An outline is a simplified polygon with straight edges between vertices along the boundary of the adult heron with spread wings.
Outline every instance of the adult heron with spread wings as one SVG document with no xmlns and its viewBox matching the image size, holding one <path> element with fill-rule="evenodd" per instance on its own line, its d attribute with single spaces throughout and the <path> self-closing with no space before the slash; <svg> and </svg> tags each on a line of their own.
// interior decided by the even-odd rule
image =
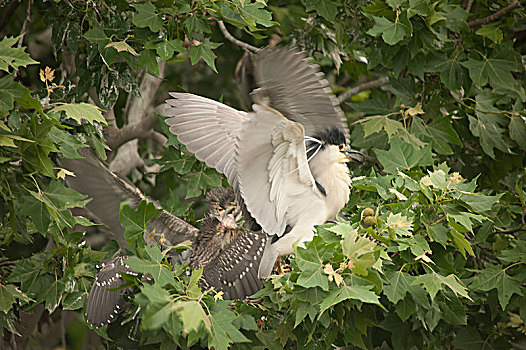
<svg viewBox="0 0 526 350">
<path fill-rule="evenodd" d="M 349 171 L 346 163 L 352 159 L 360 160 L 363 155 L 349 147 L 349 129 L 337 99 L 331 94 L 329 86 L 318 66 L 310 64 L 304 53 L 288 48 L 267 48 L 259 51 L 254 58 L 254 71 L 256 87 L 250 94 L 254 102 L 252 112 L 247 113 L 206 98 L 186 93 L 172 93 L 165 112 L 170 130 L 199 159 L 224 174 L 252 218 L 270 238 L 265 246 L 258 271 L 258 278 L 269 277 L 277 257 L 293 253 L 293 244 L 311 240 L 314 233 L 314 226 L 333 219 L 348 201 L 350 180 Z"/>
</svg>

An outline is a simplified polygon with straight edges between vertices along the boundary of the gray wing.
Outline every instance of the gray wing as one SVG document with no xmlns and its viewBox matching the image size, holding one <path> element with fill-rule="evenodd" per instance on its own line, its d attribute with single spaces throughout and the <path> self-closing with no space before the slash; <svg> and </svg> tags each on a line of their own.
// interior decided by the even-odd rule
<svg viewBox="0 0 526 350">
<path fill-rule="evenodd" d="M 246 117 L 247 113 L 237 110 L 216 101 L 196 95 L 184 93 L 169 93 L 174 98 L 166 101 L 169 105 L 164 112 L 166 116 L 171 116 L 165 121 L 170 127 L 170 131 L 175 134 L 178 138 L 197 158 L 225 175 L 233 188 L 237 188 L 237 174 L 234 162 L 235 154 L 235 142 L 237 135 L 241 129 L 243 121 Z"/>
<path fill-rule="evenodd" d="M 286 117 L 303 125 L 307 136 L 314 136 L 318 133 L 334 127 L 339 128 L 349 141 L 349 131 L 345 117 L 337 99 L 331 92 L 328 81 L 324 78 L 324 74 L 319 71 L 319 66 L 311 64 L 305 53 L 292 48 L 264 48 L 256 54 L 255 69 L 256 83 L 258 87 L 253 93 L 255 102 L 265 104 L 277 110 Z"/>
<path fill-rule="evenodd" d="M 215 287 L 215 290 L 224 292 L 223 299 L 227 300 L 244 299 L 260 290 L 263 284 L 263 279 L 258 278 L 258 273 L 259 265 L 268 237 L 263 231 L 247 231 L 240 234 L 232 244 L 216 258 L 203 267 L 203 275 L 201 280 L 204 288 Z"/>
<path fill-rule="evenodd" d="M 294 224 L 305 208 L 311 206 L 322 205 L 321 195 L 317 189 L 307 161 L 303 128 L 300 124 L 287 119 L 277 112 L 266 106 L 254 105 L 255 114 L 251 116 L 245 124 L 238 140 L 236 160 L 241 195 L 249 212 L 266 233 L 281 236 L 284 232 L 287 225 Z"/>
<path fill-rule="evenodd" d="M 108 290 L 120 287 L 126 282 L 121 277 L 121 272 L 136 275 L 124 262 L 127 256 L 106 259 L 100 264 L 101 269 L 97 275 L 88 295 L 86 314 L 88 322 L 93 326 L 98 328 L 108 324 L 116 320 L 117 316 L 123 309 L 125 302 L 123 294 L 130 292 L 131 288 L 115 291 Z"/>
<path fill-rule="evenodd" d="M 124 236 L 124 229 L 119 222 L 120 203 L 126 201 L 135 209 L 142 200 L 146 199 L 152 201 L 157 208 L 161 209 L 160 205 L 140 192 L 136 187 L 128 183 L 113 173 L 88 149 L 83 149 L 79 151 L 86 158 L 78 159 L 68 159 L 64 158 L 60 160 L 61 166 L 73 172 L 75 176 L 66 176 L 66 182 L 69 187 L 80 193 L 88 196 L 91 200 L 86 206 L 97 222 L 103 224 L 122 249 L 129 249 Z M 157 233 L 153 238 L 159 242 L 159 236 L 163 233 L 167 244 L 175 245 L 185 240 L 193 240 L 198 230 L 194 227 L 166 210 L 162 210 L 158 216 L 150 221 L 148 231 Z"/>
</svg>

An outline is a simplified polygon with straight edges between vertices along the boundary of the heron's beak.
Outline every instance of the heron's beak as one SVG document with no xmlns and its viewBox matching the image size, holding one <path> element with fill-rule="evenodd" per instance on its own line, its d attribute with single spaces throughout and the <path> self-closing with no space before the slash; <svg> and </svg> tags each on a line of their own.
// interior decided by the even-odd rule
<svg viewBox="0 0 526 350">
<path fill-rule="evenodd" d="M 361 162 L 364 160 L 365 156 L 365 154 L 359 151 L 353 149 L 348 146 L 342 151 L 351 162 L 352 160 L 356 161 Z"/>
</svg>

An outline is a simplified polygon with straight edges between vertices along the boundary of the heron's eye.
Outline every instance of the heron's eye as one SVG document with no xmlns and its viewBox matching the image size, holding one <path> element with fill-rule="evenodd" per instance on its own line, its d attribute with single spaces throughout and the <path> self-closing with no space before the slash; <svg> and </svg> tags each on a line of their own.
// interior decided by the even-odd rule
<svg viewBox="0 0 526 350">
<path fill-rule="evenodd" d="M 344 150 L 344 146 L 345 145 L 341 144 L 338 146 L 340 151 Z"/>
</svg>

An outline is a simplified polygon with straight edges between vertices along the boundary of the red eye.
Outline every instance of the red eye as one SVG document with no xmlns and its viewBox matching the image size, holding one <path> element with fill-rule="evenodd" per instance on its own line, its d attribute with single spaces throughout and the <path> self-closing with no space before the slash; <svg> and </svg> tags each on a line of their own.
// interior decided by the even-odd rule
<svg viewBox="0 0 526 350">
<path fill-rule="evenodd" d="M 344 145 L 342 144 L 341 144 L 338 146 L 340 151 L 344 149 Z"/>
</svg>

